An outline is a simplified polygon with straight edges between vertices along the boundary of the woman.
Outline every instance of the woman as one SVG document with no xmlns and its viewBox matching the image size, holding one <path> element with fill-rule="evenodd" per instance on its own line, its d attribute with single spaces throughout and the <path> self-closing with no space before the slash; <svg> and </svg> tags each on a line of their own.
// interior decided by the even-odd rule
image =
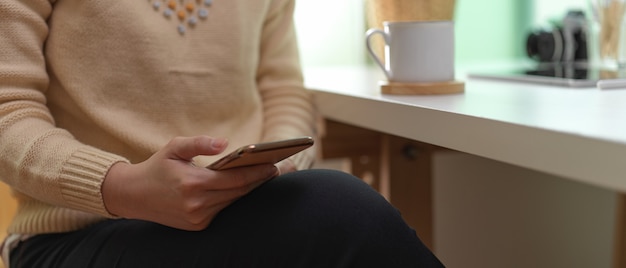
<svg viewBox="0 0 626 268">
<path fill-rule="evenodd" d="M 3 257 L 13 267 L 241 267 L 260 266 L 283 267 L 359 267 L 366 265 L 393 267 L 439 267 L 439 261 L 427 250 L 394 209 L 366 185 L 348 175 L 332 171 L 306 170 L 315 158 L 312 148 L 275 165 L 262 165 L 218 171 L 203 168 L 223 152 L 246 144 L 315 134 L 314 113 L 309 93 L 303 88 L 292 20 L 294 0 L 166 0 L 130 1 L 68 0 L 7 0 L 0 3 L 0 159 L 0 179 L 11 186 L 20 205 L 3 247 Z"/>
</svg>

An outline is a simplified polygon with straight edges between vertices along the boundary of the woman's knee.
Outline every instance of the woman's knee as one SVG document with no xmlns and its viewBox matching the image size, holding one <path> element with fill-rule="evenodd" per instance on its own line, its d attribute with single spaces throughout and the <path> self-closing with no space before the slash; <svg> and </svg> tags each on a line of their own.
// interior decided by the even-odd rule
<svg viewBox="0 0 626 268">
<path fill-rule="evenodd" d="M 323 224 L 325 220 L 335 224 L 344 224 L 351 225 L 356 222 L 364 228 L 368 228 L 367 223 L 375 224 L 379 221 L 387 222 L 391 219 L 399 224 L 404 224 L 397 210 L 381 195 L 371 187 L 357 177 L 340 171 L 330 170 L 312 169 L 286 174 L 276 178 L 252 193 L 250 197 L 254 199 L 259 199 L 263 202 L 270 202 L 272 207 L 276 209 L 284 209 L 284 213 L 296 216 L 297 220 L 314 220 L 319 224 Z"/>
</svg>

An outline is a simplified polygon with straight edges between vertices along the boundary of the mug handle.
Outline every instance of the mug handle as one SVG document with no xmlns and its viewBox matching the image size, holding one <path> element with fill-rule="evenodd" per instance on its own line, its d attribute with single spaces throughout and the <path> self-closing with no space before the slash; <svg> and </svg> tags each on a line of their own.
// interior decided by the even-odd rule
<svg viewBox="0 0 626 268">
<path fill-rule="evenodd" d="M 384 32 L 384 31 L 380 29 L 372 28 L 373 29 L 369 29 L 366 33 L 366 46 L 369 53 L 375 61 L 378 64 L 385 74 L 385 75 L 389 80 L 391 76 L 390 70 L 388 70 L 380 59 L 376 54 L 376 53 L 372 47 L 371 42 L 371 38 L 377 34 L 381 34 L 384 39 L 385 44 L 388 45 L 389 37 L 389 35 Z"/>
</svg>

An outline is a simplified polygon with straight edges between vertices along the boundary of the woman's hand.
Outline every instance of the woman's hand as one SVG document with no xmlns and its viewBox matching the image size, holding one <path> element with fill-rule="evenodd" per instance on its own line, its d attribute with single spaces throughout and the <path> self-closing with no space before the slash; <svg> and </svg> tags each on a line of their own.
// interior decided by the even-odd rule
<svg viewBox="0 0 626 268">
<path fill-rule="evenodd" d="M 226 147 L 227 141 L 223 139 L 218 139 L 205 136 L 174 138 L 163 148 L 145 161 L 137 164 L 118 163 L 112 166 L 103 183 L 102 192 L 105 204 L 109 212 L 120 217 L 146 220 L 185 230 L 201 230 L 208 226 L 217 213 L 237 199 L 278 174 L 277 168 L 272 165 L 260 165 L 220 171 L 215 171 L 202 167 L 198 167 L 192 164 L 192 159 L 199 155 L 213 155 L 221 153 Z"/>
</svg>

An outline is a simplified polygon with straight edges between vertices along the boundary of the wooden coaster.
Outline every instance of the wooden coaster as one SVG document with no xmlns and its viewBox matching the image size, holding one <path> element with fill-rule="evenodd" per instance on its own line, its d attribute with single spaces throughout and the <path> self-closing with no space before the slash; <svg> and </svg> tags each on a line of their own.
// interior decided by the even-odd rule
<svg viewBox="0 0 626 268">
<path fill-rule="evenodd" d="M 401 83 L 393 82 L 381 81 L 381 90 L 383 94 L 406 95 L 426 95 L 449 94 L 455 94 L 464 92 L 464 82 L 458 81 L 443 82 L 423 83 Z"/>
</svg>

